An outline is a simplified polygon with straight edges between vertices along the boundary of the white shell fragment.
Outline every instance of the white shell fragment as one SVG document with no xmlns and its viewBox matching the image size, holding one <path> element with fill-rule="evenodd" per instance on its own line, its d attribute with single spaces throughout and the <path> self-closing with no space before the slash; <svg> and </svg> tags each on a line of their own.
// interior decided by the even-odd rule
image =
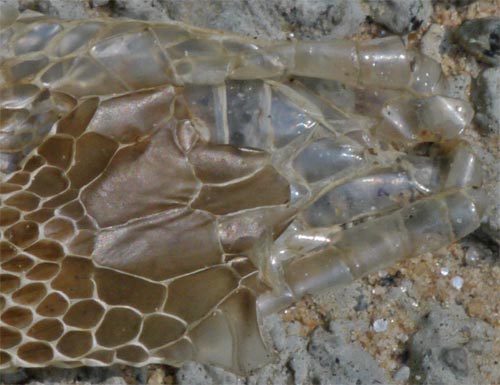
<svg viewBox="0 0 500 385">
<path fill-rule="evenodd" d="M 464 279 L 463 278 L 459 276 L 456 276 L 451 279 L 452 286 L 457 290 L 461 290 L 461 287 L 462 289 L 464 283 Z"/>
<path fill-rule="evenodd" d="M 386 319 L 382 318 L 374 321 L 373 324 L 374 331 L 378 333 L 383 332 L 384 332 L 387 330 L 389 322 Z"/>
</svg>

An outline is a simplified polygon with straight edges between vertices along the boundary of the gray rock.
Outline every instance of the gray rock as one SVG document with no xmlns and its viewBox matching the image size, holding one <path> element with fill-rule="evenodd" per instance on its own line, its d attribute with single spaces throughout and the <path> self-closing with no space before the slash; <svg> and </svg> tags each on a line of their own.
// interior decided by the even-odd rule
<svg viewBox="0 0 500 385">
<path fill-rule="evenodd" d="M 110 0 L 91 0 L 91 5 L 95 7 L 104 6 L 108 5 L 109 1 Z"/>
<path fill-rule="evenodd" d="M 427 25 L 430 19 L 432 12 L 432 7 L 431 0 L 367 0 L 370 10 L 370 14 L 374 21 L 384 26 L 393 32 L 400 34 L 407 33 L 418 28 L 423 25 Z"/>
<path fill-rule="evenodd" d="M 481 237 L 480 232 L 476 232 L 473 236 L 468 237 L 461 241 L 465 251 L 464 260 L 465 264 L 472 267 L 478 267 L 482 264 L 493 266 L 499 262 L 500 255 L 498 252 L 498 247 L 494 247 L 490 239 L 488 244 L 488 241 Z"/>
<path fill-rule="evenodd" d="M 479 0 L 439 0 L 435 0 L 435 3 L 439 2 L 437 1 L 444 2 L 445 2 L 451 5 L 455 5 L 457 7 L 461 7 L 466 6 L 478 1 Z"/>
<path fill-rule="evenodd" d="M 29 378 L 29 374 L 27 374 L 25 369 L 21 368 L 19 369 L 10 371 L 0 372 L 0 383 L 3 384 L 9 384 L 13 385 L 20 384 L 25 384 Z"/>
<path fill-rule="evenodd" d="M 19 1 L 17 0 L 0 0 L 0 5 L 3 6 L 8 6 L 16 8 L 18 8 L 19 4 Z"/>
<path fill-rule="evenodd" d="M 483 18 L 465 21 L 458 29 L 455 34 L 458 41 L 464 49 L 476 56 L 480 60 L 491 65 L 500 66 L 500 17 L 492 17 Z"/>
<path fill-rule="evenodd" d="M 494 144 L 500 134 L 500 67 L 494 67 L 485 70 L 481 73 L 472 81 L 471 88 L 471 100 L 476 111 L 474 121 L 479 130 L 484 136 L 481 141 Z M 500 202 L 498 198 L 500 195 L 500 184 L 496 183 L 490 183 L 485 187 L 489 198 L 489 202 L 485 217 L 480 229 L 476 234 L 488 244 L 488 239 L 494 241 L 500 246 Z M 499 154 L 494 145 L 490 147 L 490 152 L 478 145 L 475 145 L 474 150 L 479 154 L 487 172 L 489 181 L 498 181 L 500 177 L 500 169 Z"/>
<path fill-rule="evenodd" d="M 410 376 L 410 368 L 407 366 L 403 366 L 394 374 L 393 378 L 396 382 L 405 383 L 407 382 Z"/>
<path fill-rule="evenodd" d="M 169 15 L 174 19 L 203 27 L 227 30 L 255 37 L 264 38 L 284 39 L 291 33 L 300 38 L 342 37 L 349 36 L 355 33 L 366 16 L 359 0 L 278 0 L 270 2 L 264 1 L 224 1 L 202 2 L 195 0 L 164 0 L 163 3 Z"/>
<path fill-rule="evenodd" d="M 313 38 L 323 36 L 342 38 L 349 36 L 357 32 L 361 23 L 363 22 L 366 16 L 359 0 L 280 0 L 274 7 L 279 15 L 280 14 L 295 34 L 302 37 L 309 37 Z"/>
<path fill-rule="evenodd" d="M 126 380 L 120 375 L 117 376 L 108 378 L 106 381 L 106 384 L 109 385 L 128 385 Z"/>
<path fill-rule="evenodd" d="M 468 372 L 468 354 L 466 349 L 462 347 L 455 347 L 457 348 L 442 349 L 441 354 L 441 359 L 448 367 L 452 369 L 458 374 L 462 376 L 467 376 Z"/>
<path fill-rule="evenodd" d="M 107 5 L 111 11 L 112 16 L 119 17 L 124 17 L 143 20 L 166 21 L 170 19 L 170 18 L 161 0 L 114 0 Z"/>
<path fill-rule="evenodd" d="M 471 86 L 472 80 L 471 76 L 465 73 L 463 73 L 453 76 L 452 76 L 447 79 L 446 94 L 447 96 L 455 98 L 464 100 L 468 100 L 468 96 Z"/>
<path fill-rule="evenodd" d="M 187 362 L 177 371 L 176 378 L 180 385 L 197 385 L 224 384 L 229 385 L 246 383 L 249 385 L 257 385 L 271 383 L 278 385 L 286 385 L 291 374 L 286 367 L 286 363 L 289 357 L 290 353 L 298 349 L 305 350 L 306 341 L 299 341 L 293 336 L 288 335 L 284 323 L 278 315 L 272 315 L 265 319 L 265 328 L 268 334 L 268 338 L 279 353 L 275 363 L 266 366 L 245 379 L 224 370 L 208 365 L 203 365 L 193 362 Z"/>
<path fill-rule="evenodd" d="M 432 309 L 427 318 L 422 321 L 421 329 L 410 339 L 409 354 L 409 365 L 411 369 L 412 379 L 416 384 L 450 384 L 465 385 L 473 383 L 487 383 L 481 372 L 482 356 L 492 354 L 494 335 L 494 329 L 483 321 L 467 317 L 462 307 L 452 304 L 448 309 L 437 306 Z"/>
<path fill-rule="evenodd" d="M 212 1 L 208 2 L 196 0 L 42 0 L 0 0 L 0 3 L 8 3 L 17 6 L 22 10 L 27 8 L 62 18 L 82 18 L 91 16 L 91 9 L 97 7 L 107 7 L 111 16 L 148 20 L 163 21 L 173 19 L 202 27 L 237 32 L 248 36 L 272 39 L 286 39 L 291 33 L 300 38 L 314 38 L 331 37 L 342 38 L 355 34 L 367 16 L 359 0 L 275 0 L 271 2 L 261 1 Z"/>
<path fill-rule="evenodd" d="M 303 352 L 294 352 L 289 362 L 289 368 L 291 369 L 293 378 L 294 378 L 295 382 L 299 384 L 306 383 L 309 377 L 309 368 L 311 365 L 311 357 L 307 354 L 303 354 Z"/>
<path fill-rule="evenodd" d="M 186 385 L 234 385 L 243 384 L 243 379 L 231 373 L 227 372 L 222 369 L 193 362 L 188 362 L 181 367 L 176 374 L 176 377 L 179 384 Z"/>
<path fill-rule="evenodd" d="M 500 184 L 495 182 L 491 188 L 490 197 L 491 203 L 487 212 L 487 217 L 484 223 L 482 224 L 481 229 L 485 234 L 493 240 L 500 246 L 500 201 L 497 199 L 500 195 Z M 500 177 L 500 163 L 496 158 L 496 165 L 493 167 L 496 167 L 493 174 L 494 175 L 492 180 L 498 181 Z"/>
<path fill-rule="evenodd" d="M 79 19 L 88 17 L 87 10 L 85 3 L 80 0 L 17 0 L 19 10 L 29 9 L 53 16 L 65 19 Z"/>
<path fill-rule="evenodd" d="M 110 367 L 83 367 L 72 369 L 64 369 L 51 367 L 45 368 L 26 368 L 0 374 L 0 384 L 7 384 L 11 385 L 20 384 L 32 385 L 45 384 L 64 384 L 83 383 L 101 384 L 112 385 L 125 385 L 127 384 L 123 376 L 122 368 L 119 366 L 112 366 Z M 141 368 L 135 368 L 132 371 L 135 378 L 141 383 L 145 382 L 145 376 L 141 373 L 146 371 Z"/>
<path fill-rule="evenodd" d="M 390 383 L 388 379 L 373 357 L 356 342 L 352 342 L 350 338 L 350 332 L 358 326 L 348 321 L 331 321 L 328 331 L 318 327 L 309 338 L 299 337 L 300 326 L 295 323 L 285 324 L 279 315 L 272 315 L 266 319 L 265 326 L 274 346 L 279 353 L 276 362 L 257 371 L 245 379 L 236 376 L 221 369 L 190 362 L 184 365 L 177 373 L 177 380 L 180 385 L 217 384 L 236 384 L 245 383 L 249 385 L 262 385 L 271 384 L 275 385 L 300 384 L 324 384 L 339 383 L 354 384 L 358 383 L 363 384 Z"/>
<path fill-rule="evenodd" d="M 446 28 L 444 26 L 436 24 L 431 24 L 427 31 L 423 36 L 420 44 L 421 52 L 438 62 L 442 62 L 442 53 L 443 49 L 442 46 L 447 34 Z"/>
<path fill-rule="evenodd" d="M 312 383 L 321 384 L 339 383 L 354 384 L 384 384 L 389 383 L 389 379 L 385 375 L 384 371 L 378 365 L 372 356 L 367 352 L 356 342 L 351 342 L 349 336 L 350 329 L 349 324 L 345 324 L 341 321 L 332 321 L 329 326 L 330 332 L 318 328 L 313 334 L 308 349 L 308 353 L 312 356 L 312 361 L 310 378 Z"/>
<path fill-rule="evenodd" d="M 481 73 L 473 83 L 471 96 L 476 110 L 475 121 L 485 132 L 498 135 L 500 131 L 500 67 L 496 67 L 487 69 Z"/>
</svg>

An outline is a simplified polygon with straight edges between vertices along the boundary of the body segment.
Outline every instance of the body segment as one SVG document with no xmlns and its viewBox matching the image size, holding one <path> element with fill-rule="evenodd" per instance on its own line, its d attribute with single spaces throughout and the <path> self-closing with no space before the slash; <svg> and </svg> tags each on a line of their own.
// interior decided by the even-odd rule
<svg viewBox="0 0 500 385">
<path fill-rule="evenodd" d="M 146 364 L 161 361 L 175 366 L 191 359 L 243 373 L 265 363 L 270 357 L 260 335 L 259 317 L 287 306 L 304 296 L 335 285 L 343 284 L 400 259 L 443 247 L 476 229 L 483 213 L 482 178 L 477 158 L 460 136 L 474 114 L 466 102 L 438 95 L 446 83 L 436 63 L 418 53 L 406 51 L 399 37 L 363 42 L 260 42 L 183 25 L 111 20 L 59 21 L 28 13 L 20 15 L 5 13 L 2 22 L 1 112 L 0 153 L 2 176 L 2 298 L 2 366 Z"/>
</svg>

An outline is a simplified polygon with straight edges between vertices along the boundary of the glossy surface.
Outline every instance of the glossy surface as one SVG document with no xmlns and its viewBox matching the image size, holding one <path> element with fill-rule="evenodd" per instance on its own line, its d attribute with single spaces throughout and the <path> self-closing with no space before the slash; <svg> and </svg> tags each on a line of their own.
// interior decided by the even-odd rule
<svg viewBox="0 0 500 385">
<path fill-rule="evenodd" d="M 302 296 L 345 283 L 399 260 L 443 247 L 478 228 L 484 207 L 481 166 L 467 143 L 459 139 L 474 114 L 468 103 L 438 95 L 445 82 L 437 63 L 415 52 L 407 51 L 398 37 L 358 42 L 263 42 L 182 25 L 116 20 L 59 21 L 31 13 L 18 14 L 11 10 L 2 13 L 0 85 L 1 253 L 1 292 L 3 305 L 0 331 L 3 366 L 61 366 L 164 363 L 179 365 L 188 360 L 214 364 L 243 374 L 271 359 L 260 333 L 260 317 L 290 305 Z"/>
</svg>

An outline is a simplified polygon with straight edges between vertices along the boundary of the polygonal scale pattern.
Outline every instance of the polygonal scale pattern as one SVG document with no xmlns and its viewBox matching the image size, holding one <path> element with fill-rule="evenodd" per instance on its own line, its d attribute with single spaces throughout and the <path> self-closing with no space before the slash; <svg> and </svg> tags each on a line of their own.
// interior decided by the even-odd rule
<svg viewBox="0 0 500 385">
<path fill-rule="evenodd" d="M 265 363 L 269 357 L 260 334 L 256 302 L 265 314 L 333 284 L 345 283 L 396 260 L 448 244 L 478 228 L 484 203 L 478 187 L 482 184 L 481 166 L 468 145 L 458 139 L 474 113 L 467 103 L 438 95 L 443 81 L 438 64 L 420 55 L 409 55 L 398 37 L 362 42 L 261 42 L 183 25 L 111 20 L 60 21 L 29 13 L 18 16 L 1 15 L 0 126 L 0 367 L 57 365 L 61 366 L 163 363 L 178 365 L 190 359 L 244 373 Z M 295 79 L 279 78 L 287 74 L 298 75 Z"/>
<path fill-rule="evenodd" d="M 161 98 L 165 110 L 178 101 L 172 89 L 163 89 L 109 99 L 101 103 L 85 100 L 58 122 L 56 132 L 46 136 L 22 169 L 11 174 L 3 186 L 1 292 L 7 299 L 1 318 L 1 346 L 5 353 L 5 365 L 13 355 L 21 363 L 31 366 L 77 361 L 91 365 L 105 365 L 115 361 L 136 365 L 146 361 L 179 362 L 200 355 L 201 347 L 197 341 L 208 323 L 213 324 L 216 311 L 224 339 L 247 324 L 236 324 L 222 309 L 229 306 L 231 296 L 243 292 L 254 299 L 258 293 L 242 286 L 242 278 L 255 273 L 254 267 L 241 273 L 234 268 L 218 239 L 218 214 L 209 197 L 199 198 L 209 182 L 217 182 L 219 191 L 206 194 L 231 194 L 230 189 L 241 195 L 232 206 L 227 204 L 224 211 L 229 213 L 266 204 L 284 204 L 289 198 L 288 184 L 268 163 L 268 156 L 258 151 L 244 153 L 245 160 L 240 167 L 225 170 L 228 175 L 219 175 L 217 169 L 207 168 L 214 153 L 221 162 L 238 155 L 232 147 L 211 145 L 202 140 L 185 117 L 158 115 L 159 127 L 153 124 L 139 132 L 133 127 L 117 127 L 105 118 L 111 112 L 148 99 Z M 265 187 L 275 183 L 278 192 L 252 203 L 253 190 L 246 187 L 248 183 Z M 87 126 L 81 127 L 82 119 L 86 120 Z M 245 257 L 237 257 L 239 265 Z M 173 349 L 180 343 L 182 350 Z M 254 333 L 259 331 L 254 321 Z M 224 362 L 231 368 L 234 362 Z M 192 242 L 194 234 L 199 242 Z"/>
</svg>

